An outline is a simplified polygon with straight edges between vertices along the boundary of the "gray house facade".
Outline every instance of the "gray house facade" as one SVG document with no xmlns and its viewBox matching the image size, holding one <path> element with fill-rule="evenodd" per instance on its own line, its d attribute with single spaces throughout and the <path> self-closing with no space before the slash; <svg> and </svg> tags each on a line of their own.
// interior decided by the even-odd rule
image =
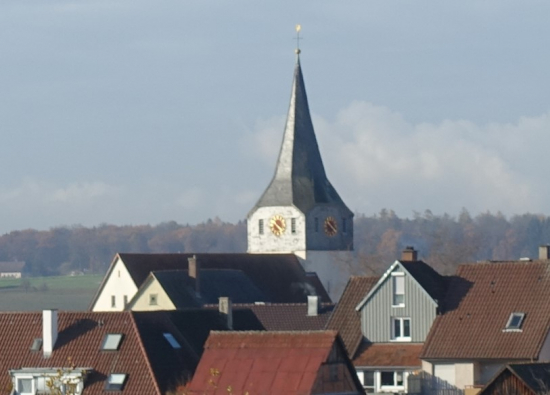
<svg viewBox="0 0 550 395">
<path fill-rule="evenodd" d="M 394 262 L 378 281 L 355 307 L 356 312 L 360 317 L 360 323 L 363 340 L 352 358 L 360 379 L 368 393 L 408 393 L 408 376 L 420 370 L 422 365 L 419 357 L 423 344 L 438 313 L 439 306 L 444 297 L 446 279 L 424 262 L 417 260 L 417 252 L 409 246 L 403 253 L 402 259 Z"/>
</svg>

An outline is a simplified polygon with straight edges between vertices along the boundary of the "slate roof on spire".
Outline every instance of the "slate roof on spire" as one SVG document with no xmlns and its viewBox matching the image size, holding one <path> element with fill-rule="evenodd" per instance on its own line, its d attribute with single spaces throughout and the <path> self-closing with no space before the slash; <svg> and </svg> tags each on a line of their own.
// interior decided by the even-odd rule
<svg viewBox="0 0 550 395">
<path fill-rule="evenodd" d="M 305 213 L 317 205 L 329 204 L 340 206 L 351 215 L 351 213 L 327 178 L 318 146 L 310 114 L 306 92 L 299 57 L 297 57 L 289 109 L 281 148 L 274 177 L 268 187 L 251 212 L 260 207 L 293 205 Z"/>
</svg>

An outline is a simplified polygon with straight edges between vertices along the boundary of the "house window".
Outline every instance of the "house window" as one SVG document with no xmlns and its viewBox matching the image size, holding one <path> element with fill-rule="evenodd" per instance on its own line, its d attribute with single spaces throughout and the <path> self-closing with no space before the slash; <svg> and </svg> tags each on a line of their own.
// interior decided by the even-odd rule
<svg viewBox="0 0 550 395">
<path fill-rule="evenodd" d="M 357 373 L 360 381 L 367 393 L 371 393 L 375 392 L 375 372 L 373 371 L 358 371 Z"/>
<path fill-rule="evenodd" d="M 405 295 L 405 278 L 403 273 L 392 273 L 393 303 L 393 307 L 403 307 L 405 300 L 404 301 Z"/>
<path fill-rule="evenodd" d="M 117 296 L 113 295 L 111 297 L 111 308 L 115 308 L 116 306 L 116 297 Z"/>
<path fill-rule="evenodd" d="M 397 318 L 392 318 L 392 340 L 397 341 L 411 341 L 410 326 L 410 318 L 405 318 L 399 317 Z"/>
<path fill-rule="evenodd" d="M 510 316 L 508 322 L 507 322 L 505 330 L 510 331 L 521 331 L 521 327 L 525 316 L 525 313 L 519 312 L 512 312 Z"/>
<path fill-rule="evenodd" d="M 31 378 L 20 378 L 18 379 L 17 380 L 17 388 L 18 394 L 24 395 L 25 394 L 33 394 L 33 379 Z"/>
<path fill-rule="evenodd" d="M 319 231 L 319 221 L 317 217 L 315 217 L 314 220 L 314 231 L 317 232 Z"/>
<path fill-rule="evenodd" d="M 404 387 L 404 371 L 381 371 L 380 374 L 380 382 L 381 388 L 388 387 Z"/>
<path fill-rule="evenodd" d="M 296 218 L 291 218 L 291 234 L 296 234 Z"/>
<path fill-rule="evenodd" d="M 110 391 L 122 391 L 123 388 L 126 380 L 127 374 L 115 373 L 117 374 L 111 374 L 109 375 L 105 386 L 105 390 Z"/>
<path fill-rule="evenodd" d="M 158 295 L 156 294 L 150 294 L 149 297 L 149 305 L 158 305 Z"/>
<path fill-rule="evenodd" d="M 263 219 L 259 219 L 258 226 L 259 230 L 259 234 L 262 235 L 264 234 L 264 221 Z"/>
</svg>

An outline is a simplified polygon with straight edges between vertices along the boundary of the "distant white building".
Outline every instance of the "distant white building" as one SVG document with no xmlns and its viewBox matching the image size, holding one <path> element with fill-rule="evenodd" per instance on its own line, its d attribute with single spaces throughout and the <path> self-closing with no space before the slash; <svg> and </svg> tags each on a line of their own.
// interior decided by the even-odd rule
<svg viewBox="0 0 550 395">
<path fill-rule="evenodd" d="M 25 266 L 25 262 L 0 262 L 0 278 L 21 278 L 24 266 Z"/>
</svg>

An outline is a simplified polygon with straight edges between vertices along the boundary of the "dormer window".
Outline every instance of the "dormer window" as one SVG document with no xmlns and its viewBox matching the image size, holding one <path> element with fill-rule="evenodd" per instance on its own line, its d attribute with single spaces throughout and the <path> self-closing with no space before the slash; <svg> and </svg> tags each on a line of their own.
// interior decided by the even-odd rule
<svg viewBox="0 0 550 395">
<path fill-rule="evenodd" d="M 506 325 L 505 331 L 521 331 L 521 327 L 525 316 L 525 313 L 521 312 L 512 312 L 510 316 Z"/>
<path fill-rule="evenodd" d="M 109 334 L 106 334 L 103 340 L 101 348 L 102 351 L 116 351 L 119 349 L 122 338 L 123 335 L 121 334 L 107 333 Z"/>
<path fill-rule="evenodd" d="M 398 272 L 392 274 L 392 286 L 393 298 L 392 305 L 395 307 L 403 307 L 405 304 L 405 278 L 404 273 Z"/>
</svg>

